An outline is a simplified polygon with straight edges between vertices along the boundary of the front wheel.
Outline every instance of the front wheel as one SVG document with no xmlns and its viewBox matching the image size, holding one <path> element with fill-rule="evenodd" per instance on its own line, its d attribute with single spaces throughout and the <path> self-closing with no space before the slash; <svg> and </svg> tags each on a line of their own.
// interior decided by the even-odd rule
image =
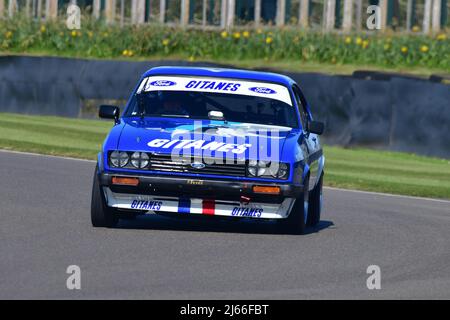
<svg viewBox="0 0 450 320">
<path fill-rule="evenodd" d="M 99 184 L 98 177 L 98 167 L 96 167 L 93 180 L 92 196 L 91 201 L 91 222 L 94 227 L 106 227 L 111 228 L 116 226 L 119 220 L 116 214 L 114 209 L 107 206 L 104 195 Z"/>
<path fill-rule="evenodd" d="M 312 191 L 309 196 L 309 211 L 308 216 L 307 225 L 314 227 L 320 222 L 321 212 L 323 204 L 323 178 L 324 174 L 323 171 L 317 184 Z"/>
<path fill-rule="evenodd" d="M 304 234 L 308 218 L 309 198 L 309 194 L 308 190 L 309 186 L 309 176 L 305 178 L 304 189 L 303 193 L 296 199 L 294 204 L 288 217 L 281 221 L 283 225 L 285 230 L 289 233 L 294 234 Z"/>
</svg>

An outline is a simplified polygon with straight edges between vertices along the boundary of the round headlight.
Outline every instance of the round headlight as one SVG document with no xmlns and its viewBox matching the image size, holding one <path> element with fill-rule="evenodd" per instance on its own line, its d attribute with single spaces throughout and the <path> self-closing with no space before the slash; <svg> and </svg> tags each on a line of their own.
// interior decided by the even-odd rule
<svg viewBox="0 0 450 320">
<path fill-rule="evenodd" d="M 270 174 L 275 178 L 284 178 L 287 176 L 288 172 L 288 168 L 287 164 L 283 163 L 273 163 L 271 167 L 270 168 Z"/>
<path fill-rule="evenodd" d="M 286 177 L 288 173 L 288 167 L 286 163 L 278 163 L 276 164 L 271 166 L 270 169 L 270 173 L 272 177 L 277 178 L 286 178 Z"/>
<path fill-rule="evenodd" d="M 258 166 L 260 167 L 264 167 L 262 168 L 267 167 L 270 165 L 270 161 L 268 161 L 260 160 L 259 162 L 258 160 Z"/>
<path fill-rule="evenodd" d="M 261 161 L 254 160 L 250 160 L 248 164 L 248 172 L 250 176 L 260 176 L 265 175 L 268 170 L 270 163 L 269 161 L 265 161 L 261 160 Z"/>
<path fill-rule="evenodd" d="M 248 172 L 250 176 L 256 176 L 258 168 L 257 167 L 257 160 L 249 160 L 248 167 Z"/>
<path fill-rule="evenodd" d="M 127 153 L 125 152 L 120 152 L 119 155 L 119 166 L 122 167 L 126 166 L 127 162 L 128 164 L 129 158 L 129 157 Z"/>
<path fill-rule="evenodd" d="M 134 152 L 131 157 L 131 164 L 136 168 L 140 168 L 140 169 L 144 168 L 148 165 L 149 161 L 149 157 L 146 153 L 142 152 Z"/>
<path fill-rule="evenodd" d="M 278 174 L 278 178 L 283 178 L 287 177 L 288 173 L 288 167 L 286 163 L 282 163 L 279 165 Z"/>
<path fill-rule="evenodd" d="M 257 176 L 262 176 L 266 174 L 267 168 L 264 168 L 258 167 Z"/>
<path fill-rule="evenodd" d="M 117 151 L 113 151 L 110 155 L 110 161 L 112 165 L 112 166 L 117 167 L 119 166 L 119 152 Z"/>
<path fill-rule="evenodd" d="M 270 167 L 269 170 L 269 172 L 271 176 L 276 178 L 277 176 L 278 178 L 279 164 L 280 163 L 273 162 Z"/>
<path fill-rule="evenodd" d="M 126 152 L 114 151 L 113 151 L 110 156 L 110 160 L 111 164 L 115 167 L 123 167 L 128 163 L 129 159 L 129 157 L 127 153 Z"/>
</svg>

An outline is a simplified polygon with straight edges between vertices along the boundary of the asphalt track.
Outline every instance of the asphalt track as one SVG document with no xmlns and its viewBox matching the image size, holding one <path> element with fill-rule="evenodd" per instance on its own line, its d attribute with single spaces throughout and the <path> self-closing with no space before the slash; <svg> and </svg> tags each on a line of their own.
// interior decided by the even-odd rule
<svg viewBox="0 0 450 320">
<path fill-rule="evenodd" d="M 117 229 L 94 229 L 90 222 L 90 198 L 94 162 L 0 151 L 0 255 L 0 299 L 92 298 L 205 299 L 303 299 L 329 298 L 334 299 L 425 298 L 450 299 L 450 202 L 330 189 L 325 190 L 324 213 L 319 227 L 302 236 L 285 235 L 276 231 L 271 223 L 258 224 L 251 222 L 237 223 L 171 219 L 166 217 L 152 216 L 124 222 Z M 81 268 L 81 290 L 67 290 L 66 285 L 66 267 L 74 264 Z M 378 265 L 381 269 L 381 290 L 369 290 L 366 286 L 368 265 Z"/>
</svg>

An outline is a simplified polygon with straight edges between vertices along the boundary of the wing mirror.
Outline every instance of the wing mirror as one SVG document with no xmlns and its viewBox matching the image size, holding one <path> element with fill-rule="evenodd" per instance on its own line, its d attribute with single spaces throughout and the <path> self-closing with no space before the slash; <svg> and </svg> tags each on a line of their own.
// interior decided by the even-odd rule
<svg viewBox="0 0 450 320">
<path fill-rule="evenodd" d="M 323 122 L 315 121 L 309 121 L 307 125 L 307 131 L 311 133 L 321 135 L 324 131 L 324 124 Z"/>
<path fill-rule="evenodd" d="M 118 121 L 120 113 L 120 108 L 116 106 L 108 105 L 101 105 L 99 108 L 99 117 L 101 118 L 110 119 L 114 119 L 117 124 L 118 122 Z"/>
</svg>

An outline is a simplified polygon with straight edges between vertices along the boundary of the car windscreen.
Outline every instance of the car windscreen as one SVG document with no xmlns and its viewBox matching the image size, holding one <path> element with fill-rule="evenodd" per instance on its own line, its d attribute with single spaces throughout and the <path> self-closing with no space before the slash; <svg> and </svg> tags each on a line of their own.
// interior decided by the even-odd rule
<svg viewBox="0 0 450 320">
<path fill-rule="evenodd" d="M 179 117 L 203 120 L 208 120 L 210 111 L 218 111 L 222 113 L 224 120 L 231 122 L 240 122 L 280 126 L 284 126 L 293 128 L 298 126 L 297 117 L 294 107 L 282 101 L 267 97 L 251 96 L 247 95 L 210 92 L 156 90 L 154 91 L 143 92 L 134 95 L 124 115 L 126 117 L 144 116 L 153 117 Z"/>
</svg>

